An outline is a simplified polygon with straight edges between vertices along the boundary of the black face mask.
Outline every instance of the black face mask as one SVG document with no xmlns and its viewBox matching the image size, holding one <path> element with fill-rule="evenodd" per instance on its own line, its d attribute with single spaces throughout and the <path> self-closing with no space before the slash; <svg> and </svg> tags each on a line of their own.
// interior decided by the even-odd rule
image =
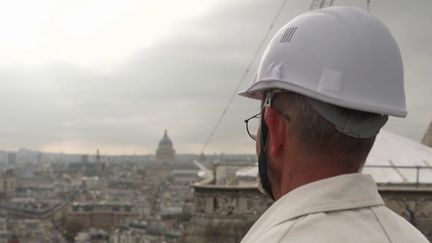
<svg viewBox="0 0 432 243">
<path fill-rule="evenodd" d="M 271 185 L 268 175 L 268 171 L 267 150 L 267 140 L 268 128 L 264 120 L 264 114 L 265 108 L 263 108 L 261 118 L 261 126 L 260 124 L 261 129 L 260 134 L 260 153 L 258 156 L 258 168 L 260 179 L 261 186 L 264 190 L 266 194 L 268 194 L 274 201 L 274 197 L 272 192 Z"/>
</svg>

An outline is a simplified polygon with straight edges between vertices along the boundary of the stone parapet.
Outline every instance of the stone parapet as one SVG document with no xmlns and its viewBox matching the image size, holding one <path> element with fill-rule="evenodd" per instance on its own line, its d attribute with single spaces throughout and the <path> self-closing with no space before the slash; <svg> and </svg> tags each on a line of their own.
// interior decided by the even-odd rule
<svg viewBox="0 0 432 243">
<path fill-rule="evenodd" d="M 417 228 L 427 237 L 429 241 L 432 241 L 432 185 L 424 184 L 418 186 L 402 184 L 382 184 L 378 185 L 379 191 L 387 207 L 403 217 Z"/>
</svg>

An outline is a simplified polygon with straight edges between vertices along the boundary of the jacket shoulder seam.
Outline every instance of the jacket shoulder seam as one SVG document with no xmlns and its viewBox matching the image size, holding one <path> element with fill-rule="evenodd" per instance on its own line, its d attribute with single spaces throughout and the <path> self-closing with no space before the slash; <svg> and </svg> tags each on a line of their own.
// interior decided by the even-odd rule
<svg viewBox="0 0 432 243">
<path fill-rule="evenodd" d="M 380 225 L 380 227 L 388 240 L 389 243 L 393 243 L 391 239 L 384 226 L 380 220 L 374 208 L 370 207 L 369 210 L 371 211 L 379 225 Z"/>
<path fill-rule="evenodd" d="M 295 221 L 293 223 L 292 225 L 291 223 L 291 225 L 284 233 L 277 242 L 279 243 L 282 242 L 282 241 L 290 232 L 300 220 L 301 217 L 299 217 L 295 219 L 290 219 Z"/>
</svg>

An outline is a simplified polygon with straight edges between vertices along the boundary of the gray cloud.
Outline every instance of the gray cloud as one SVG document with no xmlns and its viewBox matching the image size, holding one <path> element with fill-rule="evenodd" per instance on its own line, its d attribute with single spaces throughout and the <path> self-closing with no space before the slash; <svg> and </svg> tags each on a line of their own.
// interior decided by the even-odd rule
<svg viewBox="0 0 432 243">
<path fill-rule="evenodd" d="M 198 153 L 243 73 L 259 42 L 266 31 L 280 3 L 260 0 L 240 1 L 235 4 L 216 7 L 211 14 L 179 24 L 178 28 L 166 38 L 148 48 L 136 52 L 108 73 L 65 63 L 40 67 L 0 67 L 0 90 L 2 119 L 0 147 L 24 147 L 36 148 L 61 141 L 78 140 L 99 144 L 142 146 L 142 153 L 154 151 L 164 129 L 168 129 L 179 153 L 194 152 Z M 372 12 L 386 23 L 400 43 L 406 67 L 406 84 L 409 113 L 408 119 L 391 119 L 388 129 L 418 140 L 432 117 L 430 113 L 432 102 L 429 96 L 432 89 L 432 83 L 428 81 L 432 48 L 427 44 L 432 42 L 432 32 L 413 27 L 418 22 L 430 24 L 432 20 L 428 10 L 432 4 L 426 1 L 384 1 L 372 2 Z M 258 103 L 237 96 L 208 148 L 207 152 L 254 152 L 254 145 L 245 133 L 243 120 L 258 110 Z M 289 1 L 274 30 L 309 7 L 309 1 Z M 347 3 L 361 5 L 357 0 Z"/>
</svg>

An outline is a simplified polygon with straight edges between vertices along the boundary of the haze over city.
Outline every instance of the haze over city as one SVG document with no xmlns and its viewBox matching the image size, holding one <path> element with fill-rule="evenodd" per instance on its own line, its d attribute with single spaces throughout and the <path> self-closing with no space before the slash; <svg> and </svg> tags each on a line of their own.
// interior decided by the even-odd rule
<svg viewBox="0 0 432 243">
<path fill-rule="evenodd" d="M 0 149 L 16 150 L 23 147 L 47 152 L 92 153 L 97 149 L 110 154 L 145 154 L 154 152 L 166 128 L 178 153 L 199 153 L 235 88 L 280 6 L 281 1 L 250 0 L 229 1 L 225 0 L 143 1 L 60 1 L 56 0 L 20 1 L 0 1 L 0 86 L 1 134 Z M 385 22 L 399 43 L 404 60 L 408 118 L 391 118 L 386 129 L 414 140 L 420 140 L 432 118 L 432 106 L 430 77 L 432 50 L 432 33 L 424 28 L 432 23 L 432 2 L 424 0 L 406 1 L 371 1 L 370 12 Z M 236 97 L 206 150 L 207 153 L 223 152 L 230 153 L 254 153 L 254 143 L 245 132 L 243 120 L 258 111 L 258 103 L 241 97 Z M 272 33 L 292 18 L 308 9 L 311 1 L 291 0 L 283 9 L 273 29 Z M 335 1 L 335 5 L 351 5 L 366 9 L 366 1 Z M 256 61 L 242 87 L 246 87 L 254 72 Z"/>
</svg>

